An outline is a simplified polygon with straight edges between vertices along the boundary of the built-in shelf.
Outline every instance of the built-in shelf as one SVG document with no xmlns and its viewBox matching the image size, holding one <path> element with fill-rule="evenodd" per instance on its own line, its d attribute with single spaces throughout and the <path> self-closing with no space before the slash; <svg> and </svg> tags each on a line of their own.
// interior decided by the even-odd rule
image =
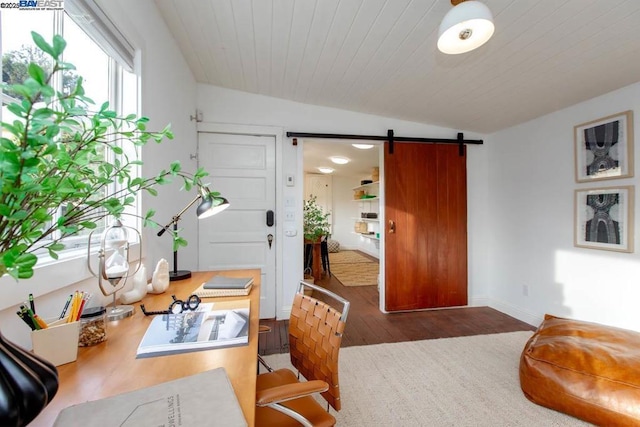
<svg viewBox="0 0 640 427">
<path fill-rule="evenodd" d="M 378 251 L 380 240 L 377 236 L 380 232 L 381 226 L 379 215 L 380 211 L 380 194 L 379 181 L 354 187 L 355 195 L 364 194 L 370 196 L 366 198 L 353 199 L 353 201 L 358 202 L 357 210 L 359 217 L 353 218 L 354 224 L 354 233 L 362 237 L 364 239 L 358 239 L 358 248 L 366 252 L 371 251 Z M 378 218 L 363 218 L 361 214 L 372 214 L 374 213 L 378 214 Z"/>
<path fill-rule="evenodd" d="M 358 234 L 358 235 L 363 237 L 366 238 L 374 240 L 379 240 L 379 238 L 374 234 L 366 234 L 354 232 L 354 234 Z"/>
<path fill-rule="evenodd" d="M 358 186 L 353 188 L 353 190 L 360 190 L 370 188 L 379 184 L 379 181 L 378 181 Z"/>
<path fill-rule="evenodd" d="M 370 222 L 379 222 L 379 219 L 377 218 L 362 218 L 355 217 L 351 218 L 357 221 Z"/>
</svg>

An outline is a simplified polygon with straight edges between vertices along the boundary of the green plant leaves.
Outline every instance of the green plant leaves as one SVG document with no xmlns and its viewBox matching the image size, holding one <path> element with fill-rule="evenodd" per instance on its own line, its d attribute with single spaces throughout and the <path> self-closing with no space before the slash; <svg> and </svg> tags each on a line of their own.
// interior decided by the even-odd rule
<svg viewBox="0 0 640 427">
<path fill-rule="evenodd" d="M 37 261 L 34 251 L 41 248 L 47 251 L 51 258 L 56 259 L 65 246 L 58 239 L 74 235 L 83 230 L 94 230 L 109 216 L 119 217 L 128 214 L 139 199 L 140 193 L 157 196 L 156 186 L 169 183 L 175 177 L 182 179 L 186 190 L 203 186 L 202 179 L 209 174 L 200 168 L 193 174 L 185 172 L 179 162 L 172 162 L 169 168 L 150 178 L 138 176 L 142 161 L 134 155 L 150 140 L 160 142 L 174 137 L 169 125 L 157 133 L 146 129 L 150 119 L 132 114 L 121 117 L 104 102 L 98 106 L 85 94 L 83 77 L 77 76 L 74 87 L 65 88 L 65 93 L 57 93 L 50 84 L 55 75 L 76 68 L 73 64 L 60 61 L 67 43 L 57 34 L 50 45 L 40 34 L 31 33 L 37 47 L 51 57 L 52 69 L 33 63 L 26 65 L 27 77 L 19 84 L 1 86 L 7 92 L 20 95 L 21 101 L 8 104 L 9 111 L 19 118 L 11 123 L 2 123 L 3 135 L 0 139 L 0 275 L 9 274 L 18 279 L 31 277 Z M 172 230 L 168 230 L 174 237 L 174 247 L 186 246 L 188 242 Z M 145 227 L 157 225 L 153 219 L 154 210 L 149 210 L 143 218 Z"/>
<path fill-rule="evenodd" d="M 55 58 L 57 57 L 56 52 L 53 47 L 47 43 L 41 35 L 37 33 L 32 31 L 31 34 L 33 40 L 37 47 L 51 56 Z"/>
<path fill-rule="evenodd" d="M 317 203 L 317 197 L 314 195 L 305 201 L 303 209 L 303 219 L 304 239 L 312 241 L 317 241 L 321 236 L 330 236 L 330 226 L 328 219 L 331 213 L 325 213 L 321 207 Z"/>
<path fill-rule="evenodd" d="M 45 85 L 46 77 L 44 70 L 38 65 L 34 63 L 30 63 L 28 67 L 28 72 L 31 77 L 37 82 L 41 85 Z"/>
</svg>

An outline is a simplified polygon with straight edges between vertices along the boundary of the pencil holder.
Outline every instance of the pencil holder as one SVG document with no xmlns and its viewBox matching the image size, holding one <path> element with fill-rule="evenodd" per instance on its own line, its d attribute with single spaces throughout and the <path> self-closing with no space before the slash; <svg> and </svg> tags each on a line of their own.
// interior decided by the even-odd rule
<svg viewBox="0 0 640 427">
<path fill-rule="evenodd" d="M 77 357 L 79 333 L 79 322 L 66 323 L 67 318 L 48 322 L 49 328 L 31 331 L 31 336 L 34 353 L 42 357 L 57 366 L 75 361 Z"/>
</svg>

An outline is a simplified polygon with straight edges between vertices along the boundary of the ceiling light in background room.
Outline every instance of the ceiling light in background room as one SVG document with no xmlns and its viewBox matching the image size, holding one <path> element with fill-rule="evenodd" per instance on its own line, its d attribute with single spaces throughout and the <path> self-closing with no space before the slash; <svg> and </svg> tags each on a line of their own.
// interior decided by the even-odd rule
<svg viewBox="0 0 640 427">
<path fill-rule="evenodd" d="M 334 169 L 329 167 L 318 167 L 317 169 L 322 173 L 326 174 L 330 174 L 330 173 L 334 172 Z"/>
<path fill-rule="evenodd" d="M 344 157 L 338 156 L 333 156 L 329 158 L 333 163 L 342 165 L 350 162 L 350 159 Z"/>
<path fill-rule="evenodd" d="M 440 51 L 446 54 L 459 54 L 468 52 L 481 46 L 491 38 L 495 29 L 492 14 L 488 7 L 479 1 L 470 0 L 466 1 L 462 0 L 451 0 L 453 7 L 445 16 L 440 25 L 437 46 Z"/>
<path fill-rule="evenodd" d="M 373 148 L 375 146 L 372 144 L 352 144 L 352 146 L 358 149 L 363 149 L 361 150 Z"/>
</svg>

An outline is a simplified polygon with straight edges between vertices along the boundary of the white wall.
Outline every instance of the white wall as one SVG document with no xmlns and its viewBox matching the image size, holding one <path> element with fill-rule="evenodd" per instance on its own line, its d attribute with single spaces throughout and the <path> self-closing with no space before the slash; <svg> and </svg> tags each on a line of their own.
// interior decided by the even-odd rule
<svg viewBox="0 0 640 427">
<path fill-rule="evenodd" d="M 358 181 L 358 177 L 354 176 L 345 177 L 341 176 L 334 177 L 333 194 L 334 220 L 334 231 L 332 238 L 340 243 L 341 250 L 354 250 L 358 248 L 358 237 L 354 231 L 354 219 L 358 214 L 357 203 L 353 201 L 353 188 L 357 186 Z"/>
<path fill-rule="evenodd" d="M 574 176 L 574 147 L 573 126 L 595 119 L 627 110 L 635 110 L 634 129 L 640 129 L 640 82 L 608 94 L 489 136 L 485 152 L 488 162 L 488 199 L 481 214 L 485 223 L 488 273 L 486 277 L 492 306 L 532 324 L 538 324 L 546 313 L 640 330 L 640 262 L 637 248 L 634 253 L 622 253 L 573 247 L 574 189 L 620 185 L 637 185 L 637 178 L 601 181 L 596 183 L 576 184 Z M 636 249 L 640 244 L 637 212 L 634 218 Z M 640 165 L 640 150 L 636 149 L 635 164 Z M 523 295 L 523 286 L 528 286 L 528 296 Z"/>
<path fill-rule="evenodd" d="M 397 136 L 455 138 L 458 130 L 450 129 L 330 108 L 314 106 L 202 84 L 197 85 L 197 106 L 203 113 L 203 120 L 207 122 L 254 126 L 271 126 L 282 127 L 283 131 L 379 135 L 386 135 L 388 129 L 393 129 Z M 485 232 L 473 211 L 486 204 L 486 166 L 483 146 L 468 146 L 468 173 L 469 239 L 472 245 L 482 248 Z M 282 269 L 283 277 L 276 310 L 279 318 L 287 318 L 296 284 L 302 276 L 303 261 L 302 236 L 284 238 L 281 229 L 278 233 L 286 259 L 280 261 L 277 269 Z M 297 146 L 293 146 L 291 140 L 285 137 L 283 147 L 278 147 L 282 152 L 283 164 L 277 166 L 283 169 L 283 176 L 293 173 L 296 177 L 296 187 L 287 187 L 281 182 L 277 183 L 282 195 L 281 200 L 295 196 L 300 207 L 296 214 L 298 230 L 302 230 L 302 210 L 301 203 L 303 196 L 302 147 L 303 141 L 299 141 Z M 487 283 L 483 250 L 479 250 L 478 255 L 470 250 L 468 264 L 478 270 L 469 269 L 469 301 L 472 305 L 486 300 L 487 291 L 481 287 Z M 470 139 L 481 139 L 482 135 L 464 133 Z M 277 213 L 283 211 L 284 206 L 277 206 Z"/>
<path fill-rule="evenodd" d="M 113 1 L 103 0 L 101 4 L 123 32 L 142 53 L 141 76 L 141 114 L 150 118 L 148 129 L 158 130 L 170 124 L 176 138 L 167 140 L 160 144 L 150 142 L 142 150 L 143 163 L 142 172 L 144 177 L 152 176 L 165 169 L 175 160 L 179 160 L 185 172 L 194 172 L 198 166 L 195 157 L 197 150 L 196 122 L 190 118 L 196 114 L 196 85 L 195 80 L 176 43 L 165 24 L 153 1 L 149 0 L 131 2 L 124 0 Z M 197 193 L 180 191 L 181 183 L 177 181 L 169 185 L 158 187 L 158 197 L 143 194 L 143 212 L 152 209 L 156 211 L 154 219 L 162 225 L 169 223 L 174 215 L 190 202 Z M 180 233 L 190 243 L 179 251 L 179 269 L 197 269 L 197 223 L 194 206 L 184 214 L 179 222 Z M 152 272 L 159 259 L 166 258 L 173 269 L 172 240 L 168 233 L 160 237 L 156 236 L 157 230 L 145 229 L 147 262 L 148 270 Z"/>
<path fill-rule="evenodd" d="M 152 130 L 160 129 L 170 122 L 176 136 L 175 140 L 158 144 L 151 142 L 143 150 L 143 172 L 146 177 L 166 167 L 174 160 L 181 160 L 184 170 L 195 170 L 195 160 L 190 160 L 189 154 L 196 151 L 195 122 L 190 122 L 189 115 L 195 113 L 195 81 L 152 0 L 129 1 L 125 0 L 99 1 L 112 19 L 135 46 L 143 52 L 141 58 L 142 82 L 142 114 L 152 118 L 148 128 Z M 36 298 L 38 313 L 46 318 L 58 316 L 67 296 L 75 290 L 84 290 L 95 294 L 91 305 L 104 305 L 111 302 L 110 298 L 102 297 L 97 285 L 97 280 L 92 278 L 86 266 L 86 254 L 80 253 L 77 257 L 55 267 L 39 265 L 32 280 L 17 283 L 10 278 L 4 276 L 0 282 L 2 306 L 7 306 L 7 300 L 17 304 L 0 312 L 0 322 L 2 332 L 9 339 L 27 348 L 31 348 L 29 330 L 18 318 L 15 313 L 19 303 L 13 296 L 33 292 Z M 151 207 L 157 211 L 155 218 L 162 223 L 168 222 L 175 213 L 192 198 L 191 194 L 178 191 L 179 185 L 172 185 L 159 188 L 160 195 L 156 198 L 145 195 L 143 202 L 144 212 Z M 161 238 L 156 237 L 154 232 L 145 231 L 144 235 L 149 275 L 160 257 L 171 259 L 171 239 L 166 235 Z M 190 243 L 187 249 L 181 249 L 181 268 L 196 268 L 197 226 L 194 216 L 186 215 L 179 225 L 185 230 L 184 234 Z M 65 287 L 53 292 L 48 285 L 53 282 Z M 126 289 L 132 287 L 129 282 Z"/>
</svg>

